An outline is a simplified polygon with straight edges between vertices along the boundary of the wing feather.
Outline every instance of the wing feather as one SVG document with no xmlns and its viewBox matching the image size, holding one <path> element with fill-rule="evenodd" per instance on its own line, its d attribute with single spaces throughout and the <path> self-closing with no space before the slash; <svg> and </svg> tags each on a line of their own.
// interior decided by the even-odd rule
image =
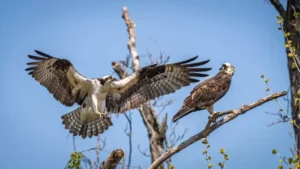
<svg viewBox="0 0 300 169">
<path fill-rule="evenodd" d="M 117 113 L 122 113 L 128 110 L 136 108 L 142 104 L 159 97 L 168 94 L 173 93 L 177 90 L 181 89 L 182 87 L 190 85 L 192 83 L 199 82 L 199 80 L 194 78 L 201 77 L 205 77 L 209 75 L 204 73 L 212 69 L 210 68 L 199 68 L 198 66 L 204 65 L 209 62 L 209 60 L 193 63 L 189 63 L 195 60 L 198 56 L 179 62 L 171 64 L 159 65 L 154 64 L 143 68 L 129 76 L 121 80 L 112 83 L 112 89 L 108 93 L 106 100 L 106 108 L 108 112 Z"/>
<path fill-rule="evenodd" d="M 75 103 L 81 104 L 87 95 L 88 89 L 91 85 L 87 82 L 90 80 L 81 75 L 76 70 L 73 66 L 71 62 L 65 59 L 59 59 L 39 51 L 35 49 L 35 52 L 41 56 L 28 55 L 29 58 L 36 61 L 27 63 L 31 67 L 29 67 L 24 70 L 29 72 L 27 73 L 30 75 L 37 81 L 42 85 L 47 88 L 50 93 L 53 94 L 54 98 L 63 104 L 67 106 L 71 106 Z M 83 85 L 80 89 L 75 88 L 77 84 Z"/>
</svg>

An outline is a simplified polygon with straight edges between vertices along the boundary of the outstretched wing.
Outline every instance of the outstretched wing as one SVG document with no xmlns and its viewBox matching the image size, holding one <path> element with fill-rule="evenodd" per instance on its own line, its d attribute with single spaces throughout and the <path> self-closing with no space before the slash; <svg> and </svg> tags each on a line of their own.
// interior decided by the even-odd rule
<svg viewBox="0 0 300 169">
<path fill-rule="evenodd" d="M 47 88 L 50 93 L 53 94 L 54 98 L 63 104 L 67 106 L 71 106 L 75 103 L 82 104 L 82 103 L 87 95 L 89 90 L 91 86 L 90 80 L 82 75 L 78 72 L 76 70 L 73 66 L 71 62 L 65 59 L 59 59 L 39 51 L 35 50 L 35 52 L 41 56 L 28 55 L 29 58 L 35 60 L 35 62 L 30 62 L 26 64 L 30 66 L 26 69 L 32 77 L 42 85 Z"/>
<path fill-rule="evenodd" d="M 156 65 L 156 64 L 145 67 L 129 76 L 121 80 L 112 83 L 112 88 L 109 92 L 106 98 L 106 108 L 108 112 L 117 113 L 122 113 L 128 110 L 136 108 L 142 104 L 148 101 L 170 93 L 173 93 L 177 90 L 192 83 L 200 81 L 197 79 L 192 78 L 195 77 L 204 77 L 208 76 L 208 74 L 203 73 L 212 69 L 210 68 L 201 68 L 197 67 L 205 64 L 209 62 L 209 60 L 193 63 L 188 63 L 195 60 L 198 56 L 189 59 L 181 62 L 170 64 L 160 65 Z"/>
</svg>

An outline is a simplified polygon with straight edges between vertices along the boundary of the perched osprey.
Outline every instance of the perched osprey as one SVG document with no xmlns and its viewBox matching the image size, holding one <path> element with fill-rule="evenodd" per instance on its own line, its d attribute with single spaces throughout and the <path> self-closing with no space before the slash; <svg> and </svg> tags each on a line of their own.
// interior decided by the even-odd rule
<svg viewBox="0 0 300 169">
<path fill-rule="evenodd" d="M 197 67 L 209 63 L 209 60 L 193 63 L 189 63 L 195 60 L 197 56 L 181 62 L 170 64 L 160 65 L 154 64 L 140 69 L 129 76 L 121 80 L 117 80 L 111 76 L 105 76 L 101 78 L 88 78 L 80 74 L 73 66 L 71 62 L 65 59 L 60 59 L 36 50 L 34 51 L 41 56 L 28 55 L 28 57 L 37 61 L 26 64 L 31 66 L 26 69 L 33 78 L 46 88 L 58 101 L 66 106 L 71 106 L 77 103 L 80 107 L 62 116 L 63 122 L 67 130 L 75 136 L 80 134 L 82 138 L 96 136 L 104 132 L 112 123 L 108 114 L 111 113 L 123 113 L 128 110 L 136 108 L 148 101 L 170 93 L 173 93 L 177 90 L 192 83 L 200 81 L 192 77 L 204 77 L 209 76 L 205 72 L 211 70 L 211 68 L 201 68 Z"/>
<path fill-rule="evenodd" d="M 221 67 L 219 73 L 215 76 L 204 81 L 199 84 L 191 91 L 190 96 L 189 96 L 185 99 L 183 104 L 179 111 L 175 114 L 173 118 L 173 122 L 177 122 L 176 121 L 192 112 L 194 112 L 200 110 L 207 109 L 210 114 L 213 115 L 214 111 L 214 104 L 226 94 L 230 87 L 232 77 L 235 71 L 235 67 L 228 63 L 224 63 Z"/>
</svg>

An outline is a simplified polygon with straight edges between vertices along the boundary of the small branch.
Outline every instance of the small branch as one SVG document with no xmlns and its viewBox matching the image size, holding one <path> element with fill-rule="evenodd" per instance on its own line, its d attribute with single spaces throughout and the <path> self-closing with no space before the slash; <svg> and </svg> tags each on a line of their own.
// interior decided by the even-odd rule
<svg viewBox="0 0 300 169">
<path fill-rule="evenodd" d="M 76 145 L 75 136 L 73 134 L 72 138 L 73 142 L 73 151 L 76 152 Z"/>
<path fill-rule="evenodd" d="M 285 18 L 285 10 L 280 1 L 278 0 L 269 0 L 271 3 L 276 9 L 280 15 L 284 18 Z"/>
<path fill-rule="evenodd" d="M 128 122 L 129 126 L 129 130 L 128 132 L 126 128 L 125 131 L 124 131 L 128 137 L 129 141 L 129 156 L 127 169 L 129 169 L 131 164 L 132 150 L 132 125 L 131 114 L 130 112 L 129 116 L 126 114 L 124 114 Z"/>
<path fill-rule="evenodd" d="M 143 155 L 147 157 L 151 157 L 151 155 L 147 154 L 147 148 L 143 149 L 145 150 L 143 152 L 140 148 L 140 145 L 136 146 L 138 147 L 139 152 Z"/>
<path fill-rule="evenodd" d="M 238 116 L 245 113 L 250 110 L 259 106 L 267 102 L 285 95 L 287 94 L 286 90 L 281 92 L 275 93 L 267 96 L 248 105 L 244 105 L 240 108 L 236 110 L 230 110 L 225 112 L 227 112 L 231 111 L 232 113 L 231 114 L 216 122 L 205 130 L 202 131 L 183 142 L 179 145 L 171 149 L 165 153 L 152 163 L 148 168 L 149 169 L 155 169 L 165 161 L 172 156 L 187 147 L 199 140 L 205 137 L 206 137 L 212 132 L 221 126 L 230 121 L 234 119 Z"/>
<path fill-rule="evenodd" d="M 284 115 L 281 113 L 276 113 L 264 112 L 267 114 L 278 116 L 279 118 L 277 121 L 273 122 L 272 123 L 267 125 L 268 127 L 281 123 L 286 123 L 290 121 L 288 117 L 289 116 Z"/>
<path fill-rule="evenodd" d="M 95 166 L 99 165 L 100 159 L 100 149 L 99 148 L 101 147 L 100 142 L 101 142 L 100 135 L 98 135 L 97 142 L 97 148 L 99 149 L 95 149 L 96 155 L 96 159 L 93 163 L 90 168 L 91 169 L 95 168 Z"/>
<path fill-rule="evenodd" d="M 112 151 L 109 156 L 105 161 L 103 161 L 100 167 L 100 169 L 115 169 L 119 162 L 124 156 L 124 153 L 122 149 L 117 149 L 113 151 Z"/>
<path fill-rule="evenodd" d="M 171 130 L 172 130 L 170 134 L 169 133 L 169 138 L 167 139 L 170 144 L 169 149 L 173 148 L 178 141 L 182 140 L 185 136 L 185 135 L 188 130 L 186 127 L 184 131 L 182 134 L 177 136 L 176 131 L 177 125 L 178 127 L 178 122 L 175 123 L 175 125 L 174 127 L 173 125 L 174 123 L 171 122 L 170 127 L 171 125 Z"/>
</svg>

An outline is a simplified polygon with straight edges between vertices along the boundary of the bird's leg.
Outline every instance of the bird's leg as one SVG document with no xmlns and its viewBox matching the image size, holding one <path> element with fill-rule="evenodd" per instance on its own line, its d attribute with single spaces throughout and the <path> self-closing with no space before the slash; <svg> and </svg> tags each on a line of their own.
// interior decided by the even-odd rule
<svg viewBox="0 0 300 169">
<path fill-rule="evenodd" d="M 92 105 L 93 111 L 97 114 L 99 114 L 101 116 L 105 116 L 106 114 L 102 112 L 101 113 L 98 109 L 98 102 L 97 95 L 96 94 L 92 94 L 91 99 L 92 97 Z"/>
<path fill-rule="evenodd" d="M 215 118 L 218 113 L 214 112 L 214 106 L 213 105 L 209 106 L 208 108 L 206 108 L 209 113 L 210 113 L 209 120 L 212 120 L 210 121 L 215 122 L 216 118 Z"/>
</svg>

